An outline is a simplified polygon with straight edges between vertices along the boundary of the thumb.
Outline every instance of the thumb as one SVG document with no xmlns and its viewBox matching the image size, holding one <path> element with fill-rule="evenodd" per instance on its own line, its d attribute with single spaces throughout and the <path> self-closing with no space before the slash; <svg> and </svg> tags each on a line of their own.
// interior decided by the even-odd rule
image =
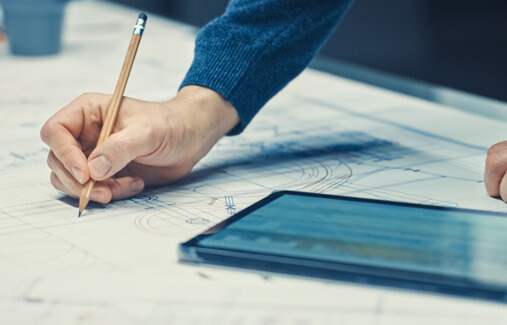
<svg viewBox="0 0 507 325">
<path fill-rule="evenodd" d="M 147 150 L 152 146 L 143 142 L 139 136 L 139 132 L 132 132 L 127 128 L 119 132 L 113 134 L 101 144 L 94 149 L 88 158 L 88 166 L 90 173 L 90 177 L 95 180 L 103 180 L 111 177 L 124 168 L 129 163 L 137 157 L 147 154 Z"/>
</svg>

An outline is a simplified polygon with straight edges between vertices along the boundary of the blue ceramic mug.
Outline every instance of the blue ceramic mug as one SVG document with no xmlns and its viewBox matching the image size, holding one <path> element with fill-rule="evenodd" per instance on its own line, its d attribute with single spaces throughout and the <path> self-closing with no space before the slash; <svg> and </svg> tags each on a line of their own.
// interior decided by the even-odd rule
<svg viewBox="0 0 507 325">
<path fill-rule="evenodd" d="M 62 26 L 65 6 L 68 0 L 0 0 L 3 10 L 5 27 L 9 41 L 10 50 L 12 54 L 29 56 L 57 54 L 60 50 L 61 42 Z"/>
</svg>

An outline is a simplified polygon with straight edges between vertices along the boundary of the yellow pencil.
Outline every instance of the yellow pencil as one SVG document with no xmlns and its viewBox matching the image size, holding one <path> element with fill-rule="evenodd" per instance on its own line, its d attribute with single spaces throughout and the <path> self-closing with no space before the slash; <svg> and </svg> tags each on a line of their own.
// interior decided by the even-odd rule
<svg viewBox="0 0 507 325">
<path fill-rule="evenodd" d="M 119 110 L 128 79 L 145 26 L 147 18 L 146 14 L 142 13 L 138 17 L 124 62 L 120 75 L 107 112 L 99 138 L 97 142 L 97 146 L 99 145 L 109 137 L 112 132 Z M 78 217 L 80 217 L 83 211 L 89 202 L 91 193 L 95 183 L 91 178 L 86 184 L 81 193 L 79 200 L 79 213 Z"/>
</svg>

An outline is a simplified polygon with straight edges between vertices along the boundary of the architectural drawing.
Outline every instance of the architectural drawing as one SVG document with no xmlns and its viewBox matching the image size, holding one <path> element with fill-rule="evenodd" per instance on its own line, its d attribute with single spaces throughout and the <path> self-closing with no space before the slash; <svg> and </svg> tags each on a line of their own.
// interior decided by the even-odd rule
<svg viewBox="0 0 507 325">
<path fill-rule="evenodd" d="M 46 165 L 47 147 L 39 140 L 39 130 L 48 117 L 83 91 L 111 92 L 119 67 L 109 65 L 123 55 L 124 41 L 118 34 L 130 28 L 132 10 L 94 1 L 70 3 L 67 46 L 60 57 L 35 60 L 6 57 L 6 48 L 0 48 L 0 245 L 0 314 L 31 323 L 52 323 L 63 319 L 70 323 L 89 316 L 92 324 L 118 322 L 134 324 L 149 320 L 154 324 L 191 315 L 194 324 L 207 324 L 210 319 L 218 319 L 220 324 L 237 324 L 251 316 L 255 324 L 375 323 L 376 319 L 426 323 L 444 319 L 449 323 L 467 324 L 479 319 L 492 323 L 507 320 L 507 314 L 495 305 L 442 298 L 441 304 L 467 313 L 464 317 L 441 310 L 431 315 L 418 308 L 435 297 L 338 284 L 268 277 L 177 264 L 176 247 L 182 242 L 275 191 L 292 190 L 325 193 L 436 205 L 507 211 L 505 203 L 488 197 L 484 189 L 483 168 L 487 148 L 507 135 L 507 124 L 309 70 L 305 72 L 264 108 L 242 135 L 222 139 L 186 178 L 167 186 L 147 189 L 138 196 L 104 205 L 91 203 L 81 218 L 77 218 L 77 200 L 56 191 L 49 182 L 49 169 Z M 151 100 L 167 99 L 177 86 L 190 62 L 193 44 L 193 29 L 155 17 L 149 22 L 126 95 Z M 91 24 L 117 26 L 106 33 L 92 37 L 86 32 Z M 274 297 L 271 305 L 263 304 L 265 293 Z M 407 297 L 421 304 L 399 305 Z M 293 304 L 279 302 L 288 296 L 296 299 Z M 19 75 L 36 76 L 21 81 Z M 297 306 L 306 305 L 307 314 Z M 98 60 L 88 60 L 99 52 Z M 173 40 L 168 48 L 166 38 Z M 100 288 L 101 296 L 93 295 Z"/>
</svg>

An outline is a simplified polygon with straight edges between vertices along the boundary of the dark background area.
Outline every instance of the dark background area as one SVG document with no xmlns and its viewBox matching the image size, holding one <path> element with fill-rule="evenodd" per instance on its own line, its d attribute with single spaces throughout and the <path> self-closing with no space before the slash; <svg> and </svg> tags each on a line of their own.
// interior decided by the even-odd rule
<svg viewBox="0 0 507 325">
<path fill-rule="evenodd" d="M 497 99 L 507 101 L 507 1 L 503 0 L 357 0 L 335 33 L 321 51 L 320 56 L 352 63 L 382 71 Z M 223 12 L 227 4 L 228 0 L 145 0 L 141 2 L 132 0 L 111 0 L 197 26 L 201 26 Z"/>
</svg>

